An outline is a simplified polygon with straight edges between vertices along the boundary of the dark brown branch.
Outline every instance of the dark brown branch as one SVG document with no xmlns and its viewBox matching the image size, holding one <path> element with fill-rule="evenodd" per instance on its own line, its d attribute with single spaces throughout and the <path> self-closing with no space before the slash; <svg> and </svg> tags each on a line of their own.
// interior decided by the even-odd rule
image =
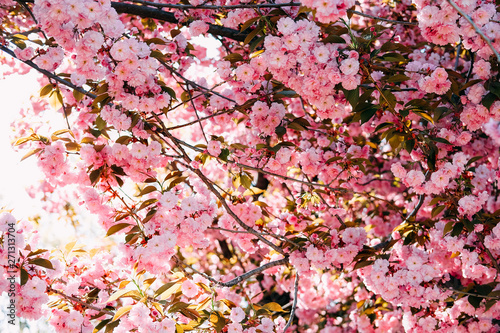
<svg viewBox="0 0 500 333">
<path fill-rule="evenodd" d="M 301 6 L 301 3 L 296 3 L 292 2 L 279 4 L 268 3 L 260 4 L 244 4 L 244 3 L 236 5 L 200 5 L 196 6 L 192 5 L 177 4 L 157 3 L 149 1 L 139 0 L 130 0 L 129 2 L 138 3 L 159 8 L 164 8 L 184 10 L 193 9 L 202 9 L 223 10 L 227 10 L 249 8 L 275 8 L 290 7 L 294 6 L 297 7 Z"/>
<path fill-rule="evenodd" d="M 112 6 L 118 13 L 136 15 L 142 18 L 149 18 L 171 23 L 181 23 L 175 17 L 174 12 L 167 12 L 157 8 L 150 7 L 130 4 L 119 2 L 111 2 Z M 213 24 L 209 24 L 209 28 L 208 33 L 215 35 L 221 36 L 232 39 L 238 41 L 244 41 L 247 35 L 242 33 L 237 30 L 228 28 L 221 26 Z"/>
<path fill-rule="evenodd" d="M 222 6 L 218 5 L 199 5 L 199 6 L 179 4 L 173 4 L 157 3 L 149 1 L 139 0 L 130 0 L 129 2 L 137 3 L 158 8 L 165 8 L 183 10 L 195 9 L 224 10 L 230 10 L 246 8 L 253 8 L 257 9 L 264 8 L 274 8 L 295 7 L 299 7 L 303 5 L 299 2 L 293 2 L 277 4 L 275 3 L 253 4 L 243 4 Z M 380 21 L 391 23 L 416 26 L 419 25 L 415 22 L 402 21 L 387 19 L 363 13 L 352 9 L 348 9 L 347 12 L 356 15 Z"/>
</svg>

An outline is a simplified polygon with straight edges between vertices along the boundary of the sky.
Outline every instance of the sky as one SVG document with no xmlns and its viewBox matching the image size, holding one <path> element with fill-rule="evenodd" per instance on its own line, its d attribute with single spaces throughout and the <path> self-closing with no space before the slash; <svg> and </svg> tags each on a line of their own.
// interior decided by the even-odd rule
<svg viewBox="0 0 500 333">
<path fill-rule="evenodd" d="M 32 73 L 23 76 L 15 74 L 3 77 L 0 77 L 0 98 L 1 102 L 0 111 L 0 162 L 0 207 L 4 207 L 10 209 L 14 209 L 13 214 L 19 218 L 26 218 L 36 212 L 36 202 L 30 199 L 24 188 L 40 179 L 41 175 L 36 169 L 35 159 L 28 159 L 22 162 L 20 161 L 24 153 L 17 153 L 12 148 L 11 141 L 15 136 L 10 124 L 15 120 L 19 118 L 19 110 L 23 107 L 29 106 L 29 99 L 31 95 L 37 91 L 37 87 L 36 76 Z"/>
<path fill-rule="evenodd" d="M 35 159 L 27 159 L 21 162 L 24 153 L 13 151 L 11 144 L 15 134 L 10 126 L 14 120 L 19 118 L 19 110 L 23 107 L 28 107 L 30 95 L 37 93 L 38 89 L 35 73 L 30 73 L 22 76 L 18 75 L 0 76 L 0 182 L 0 208 L 11 209 L 16 219 L 25 219 L 40 211 L 41 205 L 35 200 L 29 197 L 25 190 L 26 187 L 39 181 L 42 177 L 36 166 Z M 14 327 L 8 324 L 4 313 L 0 310 L 0 332 L 11 333 L 50 332 L 54 331 L 42 322 L 28 325 L 18 324 Z M 3 310 L 8 299 L 5 294 L 0 299 L 0 305 Z M 4 69 L 0 67 L 0 74 Z"/>
</svg>

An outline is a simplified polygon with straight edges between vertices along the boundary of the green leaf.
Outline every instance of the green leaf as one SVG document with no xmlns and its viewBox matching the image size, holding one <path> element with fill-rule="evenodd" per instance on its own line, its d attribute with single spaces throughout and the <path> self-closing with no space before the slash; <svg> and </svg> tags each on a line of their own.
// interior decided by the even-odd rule
<svg viewBox="0 0 500 333">
<path fill-rule="evenodd" d="M 393 109 L 394 109 L 397 101 L 395 95 L 391 92 L 388 90 L 384 90 L 383 92 L 382 90 L 383 98 L 381 95 L 380 100 L 380 102 L 384 101 Z"/>
<path fill-rule="evenodd" d="M 371 260 L 362 260 L 364 261 L 360 261 L 356 263 L 353 269 L 354 270 L 371 265 L 375 261 Z"/>
<path fill-rule="evenodd" d="M 473 222 L 467 219 L 463 219 L 462 221 L 468 232 L 472 232 L 474 230 L 474 226 Z"/>
<path fill-rule="evenodd" d="M 20 285 L 22 286 L 26 284 L 29 279 L 29 275 L 26 270 L 22 267 L 21 266 L 20 273 Z"/>
<path fill-rule="evenodd" d="M 179 177 L 173 180 L 172 180 L 168 186 L 167 190 L 169 190 L 176 186 L 177 185 L 183 182 L 185 182 L 188 177 Z"/>
<path fill-rule="evenodd" d="M 45 268 L 54 270 L 53 263 L 52 265 L 51 261 L 43 258 L 35 258 L 29 260 L 29 263 L 35 265 L 40 266 Z"/>
<path fill-rule="evenodd" d="M 252 185 L 252 181 L 248 175 L 244 173 L 243 173 L 240 178 L 240 181 L 242 186 L 247 189 L 250 189 Z"/>
<path fill-rule="evenodd" d="M 230 153 L 229 149 L 225 148 L 221 149 L 221 152 L 218 157 L 219 158 L 222 160 L 227 162 L 228 160 L 229 155 Z"/>
<path fill-rule="evenodd" d="M 407 59 L 400 54 L 398 53 L 387 53 L 380 57 L 383 61 L 396 62 L 405 62 Z"/>
<path fill-rule="evenodd" d="M 98 332 L 108 324 L 111 320 L 112 319 L 107 319 L 100 321 L 99 324 L 97 324 L 94 328 L 94 329 L 93 333 L 97 333 Z"/>
<path fill-rule="evenodd" d="M 422 111 L 412 110 L 412 112 L 419 115 L 419 116 L 433 124 L 434 124 L 434 121 L 432 117 L 425 112 Z"/>
<path fill-rule="evenodd" d="M 241 25 L 240 32 L 242 32 L 248 28 L 260 19 L 259 15 L 258 17 L 251 18 Z"/>
<path fill-rule="evenodd" d="M 494 94 L 499 98 L 500 98 L 500 82 L 493 82 L 489 84 L 489 91 Z"/>
<path fill-rule="evenodd" d="M 260 25 L 262 26 L 259 26 L 251 32 L 248 34 L 243 43 L 245 44 L 249 44 L 257 35 L 259 33 L 264 29 L 264 25 Z"/>
<path fill-rule="evenodd" d="M 454 221 L 449 221 L 445 226 L 443 232 L 443 237 L 449 232 L 453 229 L 453 227 Z"/>
<path fill-rule="evenodd" d="M 95 126 L 96 124 L 97 129 L 101 131 L 105 129 L 107 126 L 106 122 L 99 116 L 98 116 L 95 121 Z"/>
<path fill-rule="evenodd" d="M 497 283 L 495 283 L 491 284 L 479 285 L 474 288 L 477 292 L 480 295 L 485 296 L 489 295 L 496 286 Z"/>
<path fill-rule="evenodd" d="M 274 312 L 286 312 L 286 311 L 282 309 L 282 308 L 278 303 L 274 302 L 271 302 L 266 304 L 262 307 L 264 308 Z"/>
<path fill-rule="evenodd" d="M 151 186 L 148 186 L 142 189 L 138 195 L 137 195 L 138 197 L 152 192 L 157 191 L 157 188 L 155 186 L 149 185 Z"/>
<path fill-rule="evenodd" d="M 498 98 L 496 95 L 490 92 L 484 96 L 481 102 L 482 105 L 489 109 L 491 106 Z"/>
<path fill-rule="evenodd" d="M 54 85 L 52 84 L 48 84 L 41 88 L 40 93 L 40 97 L 43 97 L 47 95 L 52 92 L 53 88 L 54 90 Z"/>
<path fill-rule="evenodd" d="M 415 139 L 404 140 L 404 147 L 406 151 L 407 151 L 410 155 L 415 146 Z"/>
<path fill-rule="evenodd" d="M 390 122 L 385 122 L 380 124 L 375 128 L 374 132 L 376 132 L 387 127 L 393 126 L 394 124 Z"/>
<path fill-rule="evenodd" d="M 439 214 L 447 207 L 443 205 L 439 205 L 439 206 L 434 207 L 431 213 L 432 218 L 436 217 Z"/>
<path fill-rule="evenodd" d="M 150 45 L 150 44 L 165 45 L 166 43 L 163 39 L 157 38 L 153 38 L 149 39 L 146 39 L 145 42 L 146 44 Z"/>
<path fill-rule="evenodd" d="M 334 156 L 336 157 L 329 158 L 326 162 L 326 164 L 329 164 L 339 160 L 341 160 L 344 158 L 341 156 Z"/>
<path fill-rule="evenodd" d="M 217 333 L 223 332 L 222 331 L 223 329 L 226 324 L 224 316 L 223 316 L 217 311 L 215 311 L 210 315 L 209 320 L 214 326 Z"/>
<path fill-rule="evenodd" d="M 461 234 L 462 231 L 464 227 L 464 224 L 460 222 L 454 225 L 451 234 L 451 236 L 455 237 Z"/>
<path fill-rule="evenodd" d="M 353 108 L 355 108 L 359 101 L 359 86 L 358 88 L 351 90 L 344 90 L 344 94 L 346 98 Z"/>
<path fill-rule="evenodd" d="M 147 200 L 142 203 L 138 210 L 139 211 L 154 203 L 158 201 L 157 199 L 152 198 Z M 184 178 L 183 176 L 182 178 Z"/>
<path fill-rule="evenodd" d="M 168 310 L 169 313 L 173 313 L 178 312 L 183 309 L 187 308 L 189 305 L 188 303 L 182 302 L 176 302 L 178 303 L 174 303 Z"/>
<path fill-rule="evenodd" d="M 431 137 L 431 141 L 432 140 L 436 142 L 442 143 L 450 145 L 452 145 L 449 141 L 443 138 L 435 137 Z"/>
<path fill-rule="evenodd" d="M 242 61 L 243 59 L 242 55 L 239 53 L 232 53 L 224 57 L 224 59 L 231 62 L 232 63 L 239 62 L 237 61 Z"/>
<path fill-rule="evenodd" d="M 476 84 L 483 81 L 484 80 L 478 79 L 474 80 L 472 80 L 468 82 L 463 86 L 460 89 L 460 91 L 467 89 L 467 88 Z"/>
<path fill-rule="evenodd" d="M 330 43 L 341 43 L 345 44 L 346 42 L 342 37 L 332 34 L 331 34 L 325 38 L 320 41 L 325 44 Z"/>
<path fill-rule="evenodd" d="M 377 107 L 373 106 L 361 112 L 360 116 L 361 124 L 363 124 L 369 121 L 376 113 L 378 109 Z"/>
<path fill-rule="evenodd" d="M 112 320 L 112 322 L 114 322 L 121 318 L 123 316 L 130 312 L 133 306 L 134 305 L 127 305 L 118 309 L 115 314 Z"/>
<path fill-rule="evenodd" d="M 142 221 L 143 224 L 147 223 L 157 212 L 157 210 L 155 209 L 151 209 L 146 215 L 146 216 Z"/>
<path fill-rule="evenodd" d="M 288 128 L 298 131 L 302 131 L 306 130 L 306 128 L 298 123 L 298 122 L 293 121 L 287 125 Z"/>
<path fill-rule="evenodd" d="M 100 168 L 92 171 L 89 176 L 91 184 L 91 185 L 95 185 L 100 177 L 103 170 L 103 169 L 101 166 Z"/>
<path fill-rule="evenodd" d="M 116 233 L 117 232 L 125 228 L 132 226 L 132 224 L 126 223 L 120 223 L 114 225 L 109 228 L 106 234 L 106 236 L 109 236 Z"/>
<path fill-rule="evenodd" d="M 485 157 L 486 156 L 476 156 L 472 158 L 467 162 L 466 167 L 477 161 L 478 161 Z"/>
<path fill-rule="evenodd" d="M 396 74 L 396 75 L 384 77 L 381 79 L 384 80 L 384 78 L 387 82 L 391 82 L 395 83 L 398 82 L 402 82 L 406 81 L 410 79 L 411 78 L 407 76 L 402 74 Z"/>
<path fill-rule="evenodd" d="M 485 298 L 474 296 L 469 295 L 468 298 L 468 302 L 476 309 L 480 307 L 480 305 L 481 301 Z"/>
<path fill-rule="evenodd" d="M 385 42 L 380 49 L 380 51 L 384 52 L 396 50 L 399 50 L 406 53 L 411 53 L 411 50 L 407 47 L 402 44 L 390 42 Z"/>
</svg>

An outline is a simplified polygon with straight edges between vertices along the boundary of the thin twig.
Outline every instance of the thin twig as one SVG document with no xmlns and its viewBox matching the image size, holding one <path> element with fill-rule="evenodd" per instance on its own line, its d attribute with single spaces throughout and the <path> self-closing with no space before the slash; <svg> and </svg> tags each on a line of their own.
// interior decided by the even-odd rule
<svg viewBox="0 0 500 333">
<path fill-rule="evenodd" d="M 412 211 L 405 219 L 400 225 L 402 225 L 408 222 L 411 217 L 416 216 L 416 215 L 422 206 L 425 198 L 425 194 L 421 194 L 419 197 L 419 201 L 415 207 Z M 387 240 L 378 244 L 372 247 L 374 248 L 372 249 L 379 250 L 383 248 L 392 241 L 392 233 Z"/>
<path fill-rule="evenodd" d="M 184 263 L 174 256 L 173 258 L 176 262 L 191 270 L 196 273 L 201 275 L 210 281 L 220 286 L 226 287 L 230 287 L 235 285 L 267 269 L 277 266 L 284 265 L 288 263 L 288 258 L 284 258 L 274 261 L 270 262 L 259 267 L 249 271 L 227 282 L 223 282 L 219 281 L 200 271 Z"/>
<path fill-rule="evenodd" d="M 39 67 L 30 60 L 23 60 L 18 58 L 13 51 L 4 46 L 0 44 L 0 50 L 1 50 L 8 54 L 12 57 L 20 61 L 33 68 L 42 74 L 52 79 L 83 94 L 94 99 L 98 96 L 91 93 L 79 87 L 68 81 L 63 79 L 56 75 L 50 72 Z"/>
<path fill-rule="evenodd" d="M 284 328 L 283 332 L 287 332 L 286 331 L 291 325 L 293 321 L 297 304 L 298 292 L 299 275 L 297 271 L 296 274 L 294 286 L 294 298 L 290 315 L 289 319 L 285 327 Z"/>
<path fill-rule="evenodd" d="M 225 200 L 219 192 L 215 188 L 212 181 L 205 176 L 201 171 L 190 166 L 191 160 L 180 143 L 178 139 L 173 136 L 169 131 L 165 130 L 165 125 L 161 122 L 160 123 L 163 129 L 162 133 L 171 140 L 174 144 L 180 151 L 184 158 L 187 163 L 186 167 L 187 167 L 194 173 L 204 182 L 207 187 L 219 200 L 222 205 L 228 213 L 242 228 L 246 230 L 250 233 L 254 235 L 277 252 L 284 255 L 284 251 L 273 243 L 269 241 L 252 228 L 244 223 L 231 209 Z"/>
<path fill-rule="evenodd" d="M 200 118 L 196 107 L 193 100 L 193 96 L 191 91 L 189 88 L 189 86 L 184 87 L 186 88 L 182 87 L 184 91 L 188 93 L 190 102 L 193 108 L 201 130 L 203 136 L 207 144 L 208 144 L 208 140 L 203 126 L 200 120 Z"/>
<path fill-rule="evenodd" d="M 98 308 L 99 307 L 94 306 L 83 301 L 78 298 L 64 294 L 64 293 L 50 287 L 47 287 L 47 291 L 55 293 L 59 295 L 68 300 L 70 300 L 90 309 L 93 310 L 109 315 L 114 316 L 114 313 L 110 311 Z"/>
<path fill-rule="evenodd" d="M 493 52 L 497 58 L 497 61 L 500 62 L 500 54 L 493 46 L 491 41 L 481 30 L 474 22 L 469 15 L 466 14 L 455 2 L 451 0 L 447 0 L 448 3 L 462 16 L 473 26 L 475 30 L 488 45 Z"/>
<path fill-rule="evenodd" d="M 457 71 L 459 63 L 460 57 L 461 47 L 462 43 L 460 39 L 460 43 L 457 46 L 455 62 L 454 69 L 454 71 Z"/>
<path fill-rule="evenodd" d="M 500 297 L 496 296 L 498 297 L 492 296 L 482 295 L 466 292 L 451 288 L 446 288 L 449 290 L 458 293 L 466 295 L 478 297 L 488 299 L 493 299 L 500 300 Z"/>
<path fill-rule="evenodd" d="M 345 229 L 347 227 L 343 220 L 342 221 L 341 217 L 337 214 L 335 215 L 338 220 Z"/>
<path fill-rule="evenodd" d="M 202 86 L 186 78 L 176 70 L 172 67 L 167 64 L 162 60 L 160 59 L 156 59 L 172 73 L 179 77 L 183 80 L 188 84 L 192 86 L 207 92 L 211 93 L 220 97 L 236 104 L 238 104 L 234 100 L 223 95 L 217 92 Z"/>
<path fill-rule="evenodd" d="M 350 13 L 360 16 L 373 19 L 376 20 L 390 23 L 406 25 L 414 26 L 418 26 L 418 23 L 414 22 L 404 21 L 394 20 L 382 18 L 367 14 L 357 11 L 348 9 L 347 12 Z"/>
<path fill-rule="evenodd" d="M 236 110 L 234 109 L 230 109 L 228 110 L 222 111 L 208 116 L 199 118 L 196 120 L 186 123 L 174 126 L 169 127 L 165 128 L 168 130 L 172 130 L 181 128 L 189 126 L 208 119 L 221 115 L 233 112 Z"/>
<path fill-rule="evenodd" d="M 486 252 L 489 258 L 492 262 L 492 263 L 495 267 L 496 271 L 496 273 L 494 281 L 496 281 L 497 280 L 500 273 L 500 266 L 498 263 L 498 262 L 484 243 L 484 235 L 479 233 L 477 233 L 478 235 L 478 237 Z"/>
<path fill-rule="evenodd" d="M 248 165 L 234 161 L 230 160 L 226 162 L 246 169 L 261 172 L 261 173 L 280 178 L 286 180 L 301 183 L 305 185 L 321 187 L 326 188 L 334 192 L 348 193 L 353 191 L 348 189 L 342 188 L 335 188 L 328 185 L 329 184 L 314 183 L 293 178 L 294 177 L 285 176 L 267 171 L 260 168 Z M 193 150 L 200 152 L 205 152 L 205 150 L 194 146 L 187 143 L 179 139 L 175 138 L 172 139 L 187 147 Z M 218 157 L 207 154 L 214 158 Z"/>
<path fill-rule="evenodd" d="M 261 235 L 266 236 L 270 236 L 283 241 L 288 242 L 288 243 L 297 247 L 300 247 L 300 245 L 283 236 L 276 234 L 265 232 L 260 232 Z M 217 227 L 208 227 L 208 229 L 215 230 L 223 231 L 233 233 L 242 233 L 249 234 L 249 232 L 248 231 L 238 230 L 233 230 Z"/>
</svg>

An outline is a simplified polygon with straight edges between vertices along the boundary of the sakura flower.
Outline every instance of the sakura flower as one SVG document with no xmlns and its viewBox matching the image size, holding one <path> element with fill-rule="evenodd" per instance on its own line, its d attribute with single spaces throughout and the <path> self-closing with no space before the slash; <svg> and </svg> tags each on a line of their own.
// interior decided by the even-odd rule
<svg viewBox="0 0 500 333">
<path fill-rule="evenodd" d="M 198 36 L 201 34 L 205 34 L 209 29 L 209 25 L 203 21 L 199 20 L 195 21 L 193 21 L 189 26 L 189 30 L 192 36 Z"/>
<path fill-rule="evenodd" d="M 359 61 L 353 58 L 349 58 L 342 61 L 340 67 L 341 72 L 346 75 L 353 75 L 358 73 L 359 69 Z"/>
<path fill-rule="evenodd" d="M 234 323 L 240 323 L 245 317 L 246 316 L 243 310 L 239 307 L 235 307 L 231 309 L 231 313 L 229 317 Z"/>
<path fill-rule="evenodd" d="M 235 73 L 236 73 L 237 78 L 243 81 L 248 81 L 252 80 L 253 74 L 254 76 L 254 71 L 252 67 L 248 64 L 243 64 L 237 68 Z"/>
<path fill-rule="evenodd" d="M 208 145 L 207 149 L 209 154 L 213 156 L 219 156 L 221 152 L 221 145 L 220 141 L 216 140 L 211 140 Z"/>
<path fill-rule="evenodd" d="M 191 298 L 195 297 L 198 293 L 199 291 L 199 287 L 194 283 L 190 280 L 186 280 L 182 283 L 181 290 L 182 292 L 186 297 Z"/>
</svg>

